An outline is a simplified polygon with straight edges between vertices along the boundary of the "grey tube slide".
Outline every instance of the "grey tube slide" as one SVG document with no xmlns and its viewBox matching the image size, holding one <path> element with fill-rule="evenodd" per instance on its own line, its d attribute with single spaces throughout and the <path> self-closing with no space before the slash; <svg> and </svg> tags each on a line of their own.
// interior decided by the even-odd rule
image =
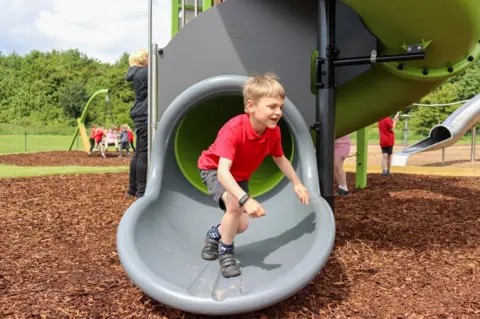
<svg viewBox="0 0 480 319">
<path fill-rule="evenodd" d="M 392 166 L 405 166 L 409 156 L 417 153 L 441 149 L 449 147 L 454 144 L 465 135 L 465 133 L 480 121 L 480 95 L 477 95 L 452 113 L 442 124 L 434 126 L 431 130 L 428 137 L 411 146 L 406 148 L 399 152 L 395 153 L 392 159 Z"/>
<path fill-rule="evenodd" d="M 152 145 L 152 158 L 149 168 L 146 195 L 132 204 L 122 218 L 117 231 L 117 249 L 120 260 L 129 278 L 148 296 L 166 305 L 193 313 L 216 315 L 238 314 L 264 308 L 288 298 L 306 286 L 318 273 L 327 261 L 334 245 L 335 223 L 332 211 L 320 195 L 315 154 L 308 127 L 297 108 L 286 98 L 284 112 L 284 117 L 294 141 L 294 152 L 293 165 L 311 195 L 309 207 L 300 203 L 286 177 L 271 190 L 257 198 L 268 212 L 264 218 L 250 220 L 248 231 L 235 237 L 236 255 L 242 270 L 242 275 L 226 279 L 221 274 L 218 261 L 204 261 L 200 255 L 205 235 L 210 227 L 219 223 L 223 214 L 211 197 L 191 185 L 178 167 L 174 153 L 174 141 L 178 126 L 189 111 L 206 100 L 221 96 L 240 95 L 246 76 L 224 75 L 205 79 L 191 86 L 176 97 L 163 114 Z M 205 123 L 199 123 L 199 132 Z"/>
</svg>

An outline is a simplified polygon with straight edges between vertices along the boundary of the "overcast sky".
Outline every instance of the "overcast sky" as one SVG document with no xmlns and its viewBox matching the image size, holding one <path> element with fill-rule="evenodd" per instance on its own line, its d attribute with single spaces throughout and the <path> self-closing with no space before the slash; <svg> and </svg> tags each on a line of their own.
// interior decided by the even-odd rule
<svg viewBox="0 0 480 319">
<path fill-rule="evenodd" d="M 48 51 L 54 49 L 63 50 L 75 48 L 91 57 L 106 62 L 115 62 L 124 51 L 130 52 L 136 49 L 148 47 L 148 0 L 0 0 L 0 50 L 5 54 L 16 52 L 23 55 L 33 49 Z M 153 41 L 161 47 L 166 45 L 170 39 L 171 17 L 171 0 L 153 0 Z"/>
</svg>

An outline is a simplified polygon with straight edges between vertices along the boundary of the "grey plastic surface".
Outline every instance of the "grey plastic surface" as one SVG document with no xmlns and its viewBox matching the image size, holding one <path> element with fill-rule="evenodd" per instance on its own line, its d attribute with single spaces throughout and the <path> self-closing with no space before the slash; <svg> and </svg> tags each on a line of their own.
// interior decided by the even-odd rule
<svg viewBox="0 0 480 319">
<path fill-rule="evenodd" d="M 121 219 L 117 234 L 117 247 L 119 258 L 130 279 L 150 297 L 164 304 L 194 313 L 225 315 L 253 311 L 276 303 L 296 293 L 315 277 L 327 261 L 333 247 L 335 234 L 335 223 L 332 211 L 320 195 L 314 149 L 307 126 L 300 113 L 289 99 L 285 101 L 284 118 L 294 138 L 295 148 L 294 167 L 311 194 L 309 206 L 300 204 L 291 185 L 286 178 L 273 190 L 258 198 L 267 211 L 267 215 L 263 218 L 251 220 L 248 230 L 235 238 L 236 254 L 242 269 L 242 276 L 226 279 L 221 275 L 218 261 L 204 261 L 200 255 L 205 234 L 210 227 L 219 223 L 223 213 L 211 198 L 194 188 L 184 177 L 177 166 L 173 150 L 173 138 L 180 122 L 190 109 L 205 99 L 224 94 L 241 94 L 242 85 L 246 77 L 235 75 L 226 75 L 206 79 L 188 88 L 173 101 L 162 117 L 153 142 L 152 161 L 149 167 L 146 195 L 132 204 Z"/>
<path fill-rule="evenodd" d="M 480 122 L 480 95 L 477 95 L 453 112 L 442 124 L 434 126 L 430 131 L 429 136 L 413 145 L 402 150 L 402 151 L 395 153 L 392 159 L 392 166 L 405 166 L 410 156 L 417 153 L 436 150 L 446 148 L 451 146 L 464 136 L 466 132 L 470 130 L 476 123 Z"/>
<path fill-rule="evenodd" d="M 290 99 L 297 107 L 308 125 L 313 124 L 315 117 L 315 97 L 310 88 L 311 56 L 317 46 L 317 12 L 318 0 L 304 0 L 300 6 L 297 1 L 287 0 L 232 0 L 217 5 L 200 14 L 177 33 L 163 50 L 158 60 L 159 87 L 158 94 L 158 116 L 159 120 L 168 106 L 179 94 L 192 85 L 207 78 L 219 75 L 230 74 L 246 75 L 271 71 L 278 74 Z M 373 36 L 353 9 L 338 0 L 336 10 L 336 44 L 341 50 L 339 58 L 370 55 L 371 50 L 377 49 L 377 39 Z M 369 69 L 371 65 L 361 65 L 337 68 L 337 87 L 350 80 Z"/>
</svg>

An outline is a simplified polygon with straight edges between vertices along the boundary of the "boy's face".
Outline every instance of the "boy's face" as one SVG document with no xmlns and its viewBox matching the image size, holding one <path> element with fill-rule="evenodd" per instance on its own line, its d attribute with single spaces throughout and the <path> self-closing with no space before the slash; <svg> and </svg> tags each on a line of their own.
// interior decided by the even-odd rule
<svg viewBox="0 0 480 319">
<path fill-rule="evenodd" d="M 265 127 L 272 129 L 276 127 L 283 114 L 284 99 L 280 97 L 268 97 L 264 98 L 261 98 L 257 103 L 253 103 L 253 101 L 247 101 L 247 110 L 251 117 L 255 118 L 255 121 Z"/>
</svg>

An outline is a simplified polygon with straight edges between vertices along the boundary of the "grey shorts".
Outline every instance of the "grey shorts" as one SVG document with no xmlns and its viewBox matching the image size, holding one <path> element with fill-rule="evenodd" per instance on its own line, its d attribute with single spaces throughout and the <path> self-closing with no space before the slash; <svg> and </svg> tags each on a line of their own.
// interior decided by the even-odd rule
<svg viewBox="0 0 480 319">
<path fill-rule="evenodd" d="M 219 183 L 217 175 L 217 170 L 200 170 L 200 174 L 202 182 L 207 186 L 208 191 L 212 196 L 214 200 L 218 203 L 220 208 L 224 211 L 226 211 L 226 206 L 222 199 L 222 195 L 226 192 L 225 188 Z M 238 182 L 239 186 L 247 193 L 249 193 L 248 180 Z"/>
</svg>

